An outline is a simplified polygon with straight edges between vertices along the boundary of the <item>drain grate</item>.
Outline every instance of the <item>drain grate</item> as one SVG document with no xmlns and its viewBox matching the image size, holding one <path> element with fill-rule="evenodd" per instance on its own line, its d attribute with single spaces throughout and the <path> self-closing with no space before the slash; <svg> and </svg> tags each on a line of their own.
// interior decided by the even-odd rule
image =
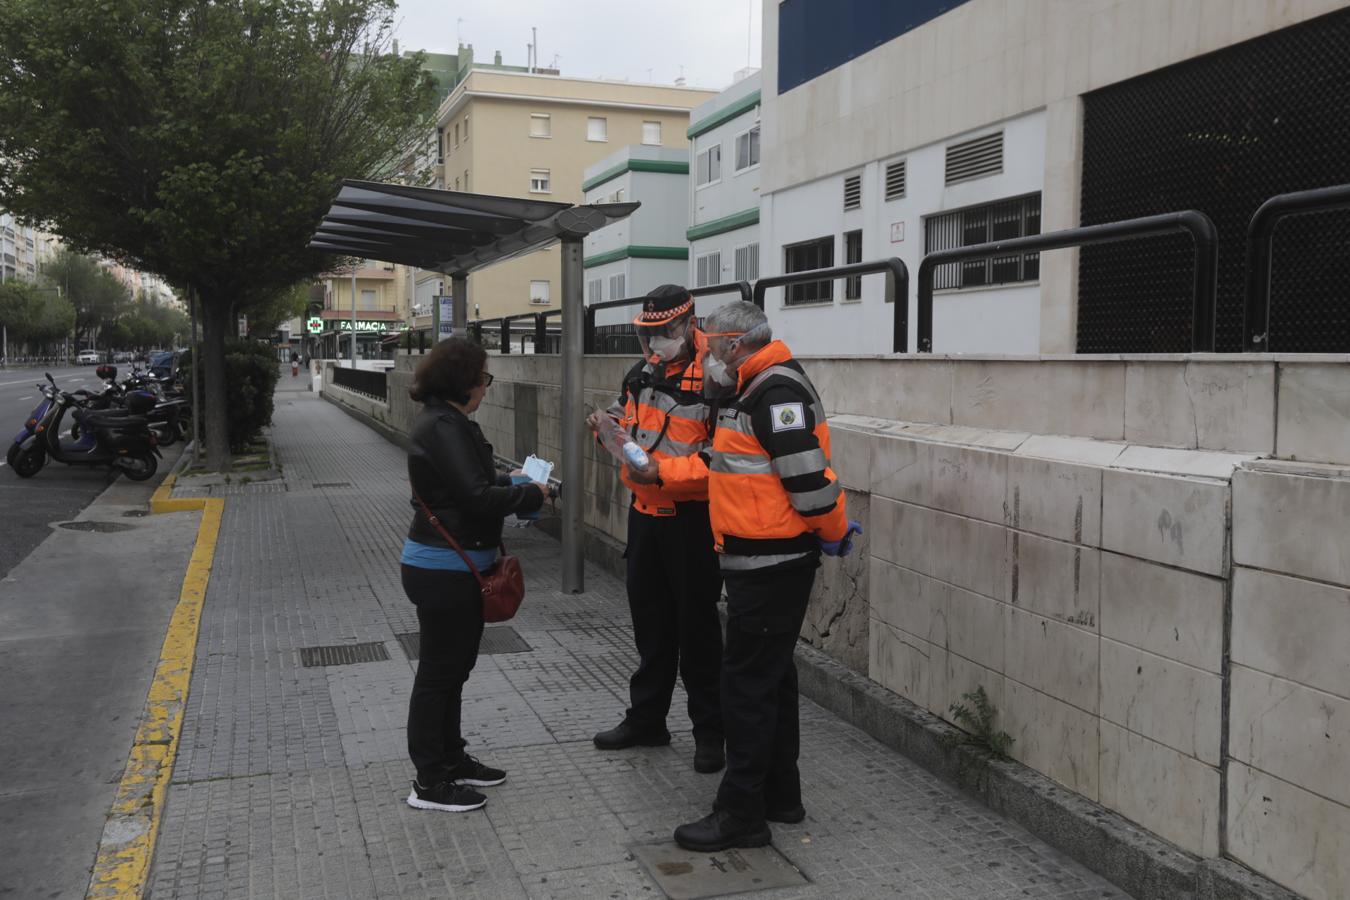
<svg viewBox="0 0 1350 900">
<path fill-rule="evenodd" d="M 98 533 L 109 533 L 133 530 L 134 526 L 128 524 L 97 521 L 75 521 L 60 523 L 59 527 L 69 530 Z"/>
<path fill-rule="evenodd" d="M 133 509 L 122 512 L 122 517 L 135 518 L 147 517 L 150 514 L 148 510 Z"/>
<path fill-rule="evenodd" d="M 491 626 L 485 628 L 479 650 L 479 655 L 496 655 L 531 652 L 532 648 L 511 626 Z M 416 632 L 395 634 L 408 660 L 418 660 L 420 651 L 420 635 Z"/>
<path fill-rule="evenodd" d="M 312 484 L 314 489 L 335 488 L 348 488 L 352 487 L 352 483 L 348 482 L 321 482 Z"/>
<path fill-rule="evenodd" d="M 383 642 L 363 643 L 300 648 L 301 663 L 303 667 L 326 667 L 388 660 L 389 656 Z"/>
</svg>

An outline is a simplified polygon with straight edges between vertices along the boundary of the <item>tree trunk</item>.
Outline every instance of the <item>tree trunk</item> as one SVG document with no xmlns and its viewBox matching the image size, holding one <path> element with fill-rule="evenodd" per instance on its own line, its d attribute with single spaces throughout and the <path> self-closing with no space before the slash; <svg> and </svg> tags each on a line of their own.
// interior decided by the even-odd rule
<svg viewBox="0 0 1350 900">
<path fill-rule="evenodd" d="M 227 393 L 225 362 L 225 341 L 231 330 L 231 314 L 229 301 L 199 296 L 203 334 L 201 361 L 201 372 L 204 377 L 204 408 L 201 412 L 205 425 L 206 467 L 214 471 L 229 471 L 231 463 L 226 407 Z"/>
</svg>

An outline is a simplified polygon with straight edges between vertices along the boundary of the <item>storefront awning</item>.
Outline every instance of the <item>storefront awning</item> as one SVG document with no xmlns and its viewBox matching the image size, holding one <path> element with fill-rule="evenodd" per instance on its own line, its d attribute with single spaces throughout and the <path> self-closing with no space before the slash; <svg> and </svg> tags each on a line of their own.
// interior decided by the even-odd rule
<svg viewBox="0 0 1350 900">
<path fill-rule="evenodd" d="M 641 205 L 635 202 L 575 206 L 565 203 L 494 196 L 347 179 L 309 244 L 309 248 L 345 255 L 397 263 L 458 276 L 542 248 L 562 238 L 584 236 L 632 214 Z"/>
</svg>

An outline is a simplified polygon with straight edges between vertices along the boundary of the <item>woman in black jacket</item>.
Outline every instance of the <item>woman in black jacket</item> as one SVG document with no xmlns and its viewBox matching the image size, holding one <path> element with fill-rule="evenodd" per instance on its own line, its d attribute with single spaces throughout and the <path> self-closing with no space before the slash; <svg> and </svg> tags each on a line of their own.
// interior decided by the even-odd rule
<svg viewBox="0 0 1350 900">
<path fill-rule="evenodd" d="M 538 511 L 551 490 L 540 484 L 513 484 L 510 476 L 497 474 L 492 450 L 478 425 L 467 417 L 478 408 L 492 379 L 484 349 L 467 341 L 452 338 L 438 344 L 417 368 L 409 395 L 423 405 L 413 424 L 408 462 L 414 515 L 401 560 L 402 582 L 409 599 L 416 605 L 420 630 L 419 661 L 409 706 L 408 748 L 418 776 L 406 801 L 415 808 L 460 812 L 484 807 L 487 798 L 474 787 L 501 785 L 507 773 L 483 764 L 467 754 L 460 727 L 462 689 L 475 665 L 484 625 L 480 587 L 461 554 L 447 543 L 420 507 L 424 502 L 482 573 L 496 565 L 505 515 Z"/>
</svg>

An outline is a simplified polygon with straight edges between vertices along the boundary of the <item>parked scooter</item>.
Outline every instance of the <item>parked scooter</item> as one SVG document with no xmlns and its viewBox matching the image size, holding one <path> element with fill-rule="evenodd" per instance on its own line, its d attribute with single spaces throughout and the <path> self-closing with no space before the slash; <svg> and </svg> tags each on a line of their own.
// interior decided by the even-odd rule
<svg viewBox="0 0 1350 900">
<path fill-rule="evenodd" d="M 155 407 L 146 414 L 151 430 L 155 433 L 160 447 L 166 447 L 187 436 L 190 431 L 190 411 L 186 407 L 186 398 L 169 396 L 157 378 L 149 373 L 135 370 L 119 385 L 116 380 L 118 369 L 111 365 L 100 365 L 96 371 L 97 376 L 105 382 L 105 390 L 96 393 L 85 390 L 75 391 L 76 405 L 85 410 L 103 410 L 125 407 L 125 397 L 132 391 L 147 391 L 156 397 Z M 70 436 L 73 441 L 81 437 L 81 423 L 72 417 Z"/>
<path fill-rule="evenodd" d="M 108 467 L 122 472 L 133 481 L 145 481 L 155 474 L 160 456 L 157 438 L 151 430 L 146 415 L 155 407 L 155 398 L 147 392 L 134 391 L 127 394 L 125 407 L 98 411 L 80 409 L 73 395 L 59 391 L 49 374 L 51 410 L 38 434 L 46 456 L 54 461 L 72 465 Z M 75 440 L 63 440 L 60 435 L 63 418 L 68 411 L 79 421 L 81 436 Z"/>
<path fill-rule="evenodd" d="M 34 409 L 7 451 L 6 463 L 19 477 L 29 478 L 37 474 L 44 466 L 47 458 L 45 441 L 42 436 L 56 414 L 55 387 L 40 383 L 36 386 L 42 394 L 42 399 Z"/>
</svg>

